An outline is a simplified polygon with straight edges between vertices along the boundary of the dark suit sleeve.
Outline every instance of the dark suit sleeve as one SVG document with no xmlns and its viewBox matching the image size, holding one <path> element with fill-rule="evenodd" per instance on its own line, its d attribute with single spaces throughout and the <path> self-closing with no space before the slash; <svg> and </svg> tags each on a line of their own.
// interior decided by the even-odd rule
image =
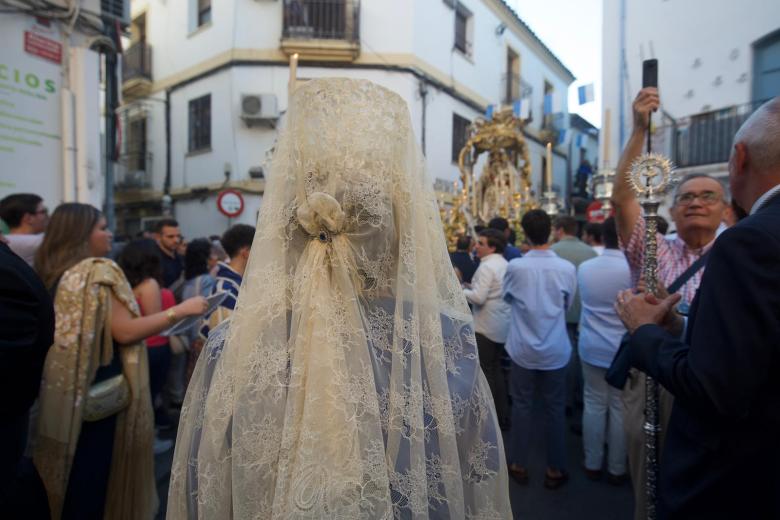
<svg viewBox="0 0 780 520">
<path fill-rule="evenodd" d="M 43 364 L 49 348 L 53 341 L 54 323 L 54 315 L 51 298 L 33 270 L 3 245 L 0 249 L 0 395 L 6 396 L 0 401 L 0 424 L 25 412 L 26 412 L 38 395 Z"/>
<path fill-rule="evenodd" d="M 719 236 L 712 250 L 700 288 L 698 307 L 689 337 L 688 345 L 654 325 L 641 326 L 631 338 L 634 365 L 659 380 L 685 407 L 736 419 L 744 417 L 761 390 L 767 383 L 780 334 L 780 245 L 775 238 L 757 227 L 739 226 Z"/>
</svg>

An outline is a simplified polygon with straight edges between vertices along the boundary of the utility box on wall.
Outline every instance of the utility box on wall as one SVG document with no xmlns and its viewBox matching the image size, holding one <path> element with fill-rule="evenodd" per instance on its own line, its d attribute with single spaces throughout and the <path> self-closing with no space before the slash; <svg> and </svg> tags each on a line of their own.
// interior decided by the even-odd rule
<svg viewBox="0 0 780 520">
<path fill-rule="evenodd" d="M 275 94 L 241 94 L 241 118 L 247 126 L 251 127 L 260 124 L 265 124 L 274 127 L 279 115 L 277 99 Z"/>
</svg>

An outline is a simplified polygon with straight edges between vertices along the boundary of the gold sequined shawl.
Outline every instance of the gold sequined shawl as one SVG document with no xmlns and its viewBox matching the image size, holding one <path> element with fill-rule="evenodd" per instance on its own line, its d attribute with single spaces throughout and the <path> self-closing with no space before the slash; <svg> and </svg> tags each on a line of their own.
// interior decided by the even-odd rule
<svg viewBox="0 0 780 520">
<path fill-rule="evenodd" d="M 141 316 L 130 286 L 120 268 L 111 260 L 90 257 L 64 273 L 59 283 L 54 303 L 56 316 L 55 342 L 46 358 L 40 397 L 40 421 L 33 460 L 47 488 L 53 518 L 58 519 L 61 514 L 69 477 L 81 429 L 86 394 L 99 366 L 110 365 L 114 352 L 110 325 L 112 294 L 127 307 L 134 316 Z M 119 347 L 123 371 L 132 393 L 130 406 L 118 414 L 104 517 L 112 519 L 153 519 L 158 505 L 154 474 L 153 441 L 153 413 L 150 395 L 147 352 L 143 342 Z"/>
</svg>

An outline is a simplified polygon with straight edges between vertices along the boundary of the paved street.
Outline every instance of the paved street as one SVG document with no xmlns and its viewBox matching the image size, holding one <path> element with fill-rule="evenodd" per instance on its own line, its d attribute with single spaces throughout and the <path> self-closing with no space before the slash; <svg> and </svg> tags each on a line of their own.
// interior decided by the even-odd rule
<svg viewBox="0 0 780 520">
<path fill-rule="evenodd" d="M 560 489 L 554 491 L 543 488 L 543 479 L 545 468 L 545 453 L 543 427 L 536 430 L 533 441 L 532 461 L 530 465 L 530 482 L 528 486 L 520 486 L 510 479 L 510 491 L 512 506 L 515 518 L 526 520 L 628 520 L 632 518 L 633 500 L 630 484 L 627 483 L 620 487 L 611 486 L 603 480 L 595 482 L 588 480 L 581 468 L 582 449 L 581 438 L 567 431 L 568 457 L 571 477 L 568 483 Z M 164 519 L 167 496 L 169 472 L 174 450 L 156 457 L 156 474 L 160 499 L 160 512 L 157 518 Z M 542 420 L 540 410 L 536 409 L 536 420 Z"/>
<path fill-rule="evenodd" d="M 567 432 L 568 461 L 570 476 L 569 482 L 557 490 L 549 490 L 543 487 L 545 464 L 544 430 L 541 426 L 535 432 L 532 443 L 533 448 L 529 471 L 530 479 L 528 486 L 521 486 L 510 479 L 510 493 L 514 517 L 525 520 L 628 520 L 632 518 L 633 498 L 629 482 L 619 487 L 612 486 L 604 480 L 594 482 L 587 479 L 581 467 L 583 454 L 581 437 Z M 540 410 L 536 409 L 536 420 L 542 421 Z"/>
</svg>

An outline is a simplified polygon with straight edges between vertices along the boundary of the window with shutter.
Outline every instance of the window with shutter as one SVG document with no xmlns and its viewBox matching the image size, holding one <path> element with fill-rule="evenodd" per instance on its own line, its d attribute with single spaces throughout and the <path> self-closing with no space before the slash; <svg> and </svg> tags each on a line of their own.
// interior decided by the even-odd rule
<svg viewBox="0 0 780 520">
<path fill-rule="evenodd" d="M 189 142 L 188 151 L 192 152 L 209 149 L 211 146 L 211 111 L 210 94 L 189 101 Z"/>
<path fill-rule="evenodd" d="M 462 117 L 457 114 L 453 114 L 452 152 L 452 161 L 457 163 L 459 155 L 467 140 L 468 134 L 468 128 L 471 123 L 468 119 Z"/>
<path fill-rule="evenodd" d="M 201 26 L 211 21 L 211 0 L 197 0 L 198 10 L 198 26 Z"/>
</svg>

